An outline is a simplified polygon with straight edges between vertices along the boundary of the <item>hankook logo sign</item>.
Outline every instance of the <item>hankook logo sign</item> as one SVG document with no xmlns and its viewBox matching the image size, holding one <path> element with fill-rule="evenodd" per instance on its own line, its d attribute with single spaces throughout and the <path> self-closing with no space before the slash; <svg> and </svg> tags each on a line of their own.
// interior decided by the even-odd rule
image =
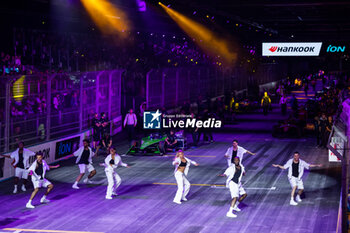
<svg viewBox="0 0 350 233">
<path fill-rule="evenodd" d="M 262 50 L 262 55 L 265 56 L 319 56 L 320 50 L 321 50 L 322 42 L 301 42 L 299 43 L 263 43 Z"/>
</svg>

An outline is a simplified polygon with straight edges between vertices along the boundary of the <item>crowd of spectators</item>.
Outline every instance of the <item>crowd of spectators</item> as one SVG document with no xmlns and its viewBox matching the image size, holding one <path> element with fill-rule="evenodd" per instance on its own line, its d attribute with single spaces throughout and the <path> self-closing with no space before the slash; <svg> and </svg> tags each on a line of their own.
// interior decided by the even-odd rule
<svg viewBox="0 0 350 233">
<path fill-rule="evenodd" d="M 121 68 L 140 72 L 144 74 L 152 68 L 168 67 L 187 66 L 214 64 L 221 65 L 220 57 L 210 58 L 199 49 L 195 45 L 193 41 L 181 36 L 141 32 L 124 32 L 129 34 L 127 41 L 116 41 L 113 36 L 103 36 L 96 34 L 84 34 L 48 32 L 32 30 L 16 29 L 14 32 L 14 46 L 10 54 L 1 53 L 1 75 L 8 75 L 21 73 L 24 74 L 30 74 L 38 72 L 58 72 L 89 71 Z"/>
<path fill-rule="evenodd" d="M 21 58 L 21 56 L 12 56 L 9 54 L 5 54 L 5 52 L 1 52 L 0 55 L 0 74 L 5 75 L 7 74 L 10 75 L 21 73 L 23 72 L 24 68 L 22 65 Z"/>
<path fill-rule="evenodd" d="M 30 96 L 20 101 L 13 101 L 11 107 L 11 113 L 10 113 L 12 117 L 17 117 L 26 115 L 27 116 L 33 114 L 38 114 L 46 112 L 46 100 L 45 96 L 41 96 L 39 95 L 35 97 L 34 96 Z"/>
<path fill-rule="evenodd" d="M 13 98 L 11 102 L 10 112 L 11 118 L 15 118 L 23 116 L 29 117 L 32 115 L 36 115 L 46 113 L 47 108 L 46 95 L 42 94 L 37 94 L 39 95 L 34 95 L 26 96 L 22 98 L 17 100 Z M 80 98 L 79 97 L 79 91 L 67 91 L 69 90 L 58 93 L 52 95 L 52 110 L 54 114 L 61 111 L 71 111 L 72 109 L 76 109 L 79 105 Z"/>
<path fill-rule="evenodd" d="M 126 81 L 123 87 L 123 91 L 133 95 L 144 92 L 145 78 L 147 72 L 153 68 L 194 66 L 198 65 L 221 64 L 219 57 L 217 60 L 210 58 L 195 46 L 194 42 L 185 38 L 174 35 L 169 35 L 141 32 L 129 32 L 128 42 L 117 41 L 111 36 L 103 36 L 96 34 L 59 33 L 19 29 L 15 29 L 13 34 L 14 38 L 13 48 L 11 54 L 1 52 L 0 65 L 0 76 L 6 75 L 27 74 L 47 74 L 51 72 L 62 73 L 67 72 L 105 70 L 112 69 L 125 69 L 124 76 Z M 11 106 L 11 116 L 18 117 L 30 114 L 42 113 L 46 111 L 46 94 L 35 93 L 30 97 L 25 97 L 19 101 L 12 101 Z M 71 92 L 64 92 L 51 96 L 52 108 L 55 112 L 78 105 L 79 99 L 79 93 Z"/>
<path fill-rule="evenodd" d="M 303 91 L 307 100 L 301 101 L 292 93 L 289 104 L 292 111 L 287 119 L 279 122 L 273 129 L 273 136 L 278 137 L 300 137 L 304 136 L 309 132 L 313 132 L 313 133 L 317 139 L 317 146 L 320 147 L 326 148 L 327 141 L 332 128 L 334 116 L 339 113 L 339 106 L 343 99 L 343 96 L 346 90 L 346 83 L 349 81 L 347 76 L 325 75 L 323 71 L 320 71 L 319 73 L 302 78 L 295 79 L 293 83 L 291 80 L 286 80 L 278 87 L 277 92 L 281 97 L 281 102 L 282 114 L 284 112 L 282 103 L 287 93 L 290 94 L 292 90 Z M 322 81 L 321 91 L 316 89 L 316 83 L 318 80 Z M 312 93 L 308 92 L 308 86 L 312 85 Z"/>
</svg>

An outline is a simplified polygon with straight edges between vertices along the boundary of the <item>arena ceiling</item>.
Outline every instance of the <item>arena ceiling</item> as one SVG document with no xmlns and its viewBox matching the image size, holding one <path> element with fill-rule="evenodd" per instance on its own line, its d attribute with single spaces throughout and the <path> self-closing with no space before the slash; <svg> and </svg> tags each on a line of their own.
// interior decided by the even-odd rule
<svg viewBox="0 0 350 233">
<path fill-rule="evenodd" d="M 233 1 L 234 0 L 201 0 L 195 1 L 181 0 L 167 1 L 175 7 L 186 9 L 195 9 L 198 11 L 204 11 L 211 15 L 219 16 L 234 20 L 238 20 L 255 28 L 259 28 L 268 29 L 273 31 L 284 37 L 289 37 L 297 39 L 319 39 L 321 38 L 328 39 L 347 40 L 350 36 L 350 19 L 349 15 L 350 9 L 350 1 L 297 1 L 287 0 L 279 1 L 271 0 L 267 1 L 255 0 Z"/>
<path fill-rule="evenodd" d="M 349 18 L 350 6 L 350 1 L 327 1 L 323 0 L 319 1 L 300 1 L 284 0 L 280 1 L 270 0 L 266 1 L 256 0 L 191 0 L 162 0 L 164 4 L 201 22 L 205 22 L 205 16 L 215 17 L 212 24 L 220 27 L 230 32 L 228 29 L 237 23 L 241 24 L 245 28 L 253 31 L 257 30 L 269 34 L 271 33 L 275 38 L 295 40 L 313 40 L 318 39 L 347 41 L 350 37 L 350 22 Z M 59 5 L 72 6 L 79 6 L 79 0 L 13 0 L 11 1 L 3 1 L 0 5 L 0 11 L 4 17 L 9 17 L 10 14 L 23 19 L 23 23 L 28 21 L 24 20 L 25 16 L 32 19 L 40 18 L 41 23 L 41 16 L 48 18 Z M 128 10 L 131 15 L 137 11 L 136 0 L 109 0 L 112 2 Z M 66 14 L 55 14 L 65 20 L 69 18 L 73 21 L 80 21 L 77 19 L 86 20 L 86 18 L 78 16 L 78 14 L 70 15 L 65 11 Z M 158 7 L 158 0 L 145 0 L 148 6 L 147 9 L 148 13 Z M 247 33 L 246 37 L 254 37 L 257 35 Z M 154 13 L 158 15 L 163 14 L 160 10 Z M 167 17 L 164 11 L 163 18 Z M 168 23 L 172 20 L 164 20 Z M 230 20 L 230 24 L 226 23 Z"/>
</svg>

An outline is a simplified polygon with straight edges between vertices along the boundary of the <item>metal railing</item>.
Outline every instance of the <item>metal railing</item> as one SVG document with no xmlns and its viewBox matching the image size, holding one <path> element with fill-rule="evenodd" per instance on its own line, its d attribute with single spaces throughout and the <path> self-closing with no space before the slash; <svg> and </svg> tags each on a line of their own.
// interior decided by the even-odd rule
<svg viewBox="0 0 350 233">
<path fill-rule="evenodd" d="M 27 145 L 31 145 L 81 132 L 91 127 L 91 121 L 95 113 L 99 113 L 106 112 L 108 119 L 112 119 L 120 115 L 121 105 L 121 77 L 123 70 L 112 70 L 108 71 L 77 73 L 64 73 L 48 75 L 43 74 L 39 75 L 24 75 L 9 77 L 1 77 L 0 82 L 0 152 L 8 151 L 15 148 L 18 142 L 22 141 Z"/>
<path fill-rule="evenodd" d="M 263 65 L 256 70 L 257 71 L 248 72 L 246 67 L 236 67 L 232 70 L 219 69 L 216 67 L 204 67 L 198 66 L 182 68 L 167 68 L 153 69 L 148 72 L 146 78 L 146 96 L 147 108 L 155 108 L 159 106 L 169 108 L 182 105 L 185 101 L 196 102 L 201 95 L 203 99 L 210 97 L 222 96 L 235 90 L 238 91 L 247 88 L 248 83 L 253 83 L 257 85 L 280 80 L 287 75 L 285 68 L 281 67 L 283 65 Z"/>
</svg>

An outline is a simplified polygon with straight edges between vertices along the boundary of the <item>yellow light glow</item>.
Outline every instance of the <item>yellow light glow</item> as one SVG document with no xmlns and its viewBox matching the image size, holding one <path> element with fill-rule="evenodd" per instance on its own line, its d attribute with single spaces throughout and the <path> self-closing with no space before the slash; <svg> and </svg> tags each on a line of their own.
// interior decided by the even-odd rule
<svg viewBox="0 0 350 233">
<path fill-rule="evenodd" d="M 215 33 L 211 31 L 204 26 L 183 15 L 176 11 L 167 7 L 164 4 L 160 3 L 159 4 L 167 13 L 180 27 L 184 31 L 188 34 L 191 39 L 192 37 L 194 42 L 195 40 L 199 46 L 206 52 L 214 56 L 218 54 L 223 58 L 226 63 L 234 63 L 237 59 L 237 53 L 232 51 L 232 46 L 228 42 L 223 39 L 219 38 Z M 202 43 L 198 43 L 199 40 Z"/>
<path fill-rule="evenodd" d="M 84 6 L 91 17 L 104 34 L 112 34 L 119 33 L 120 36 L 120 37 L 124 38 L 128 35 L 124 33 L 120 33 L 125 31 L 130 30 L 130 24 L 126 14 L 122 11 L 118 9 L 112 4 L 106 0 L 81 0 Z"/>
<path fill-rule="evenodd" d="M 23 76 L 14 82 L 13 86 L 12 87 L 13 97 L 17 102 L 21 102 L 24 96 L 24 83 L 23 85 L 26 76 L 24 74 Z"/>
</svg>

